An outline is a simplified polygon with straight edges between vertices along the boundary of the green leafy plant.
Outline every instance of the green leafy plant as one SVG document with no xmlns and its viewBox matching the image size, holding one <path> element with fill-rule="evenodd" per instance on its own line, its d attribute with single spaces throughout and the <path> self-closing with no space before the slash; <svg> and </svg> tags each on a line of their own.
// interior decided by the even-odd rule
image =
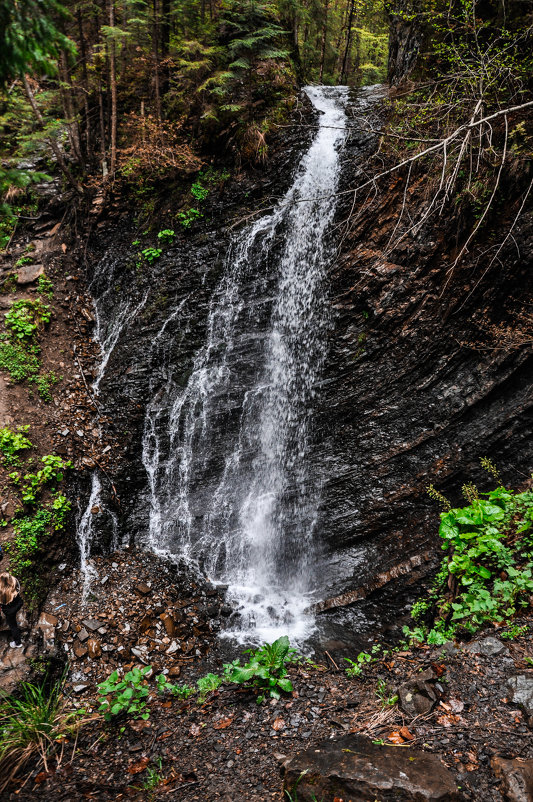
<svg viewBox="0 0 533 802">
<path fill-rule="evenodd" d="M 25 436 L 29 430 L 29 425 L 17 427 L 16 431 L 6 427 L 0 429 L 0 450 L 3 455 L 3 464 L 7 466 L 19 467 L 20 463 L 19 452 L 32 448 L 32 442 Z"/>
<path fill-rule="evenodd" d="M 15 268 L 24 266 L 25 265 L 33 263 L 34 259 L 30 256 L 21 256 L 15 263 Z"/>
<path fill-rule="evenodd" d="M 398 701 L 398 695 L 389 695 L 387 691 L 387 687 L 385 681 L 380 678 L 377 683 L 376 692 L 375 692 L 377 697 L 381 702 L 382 708 L 393 707 Z"/>
<path fill-rule="evenodd" d="M 293 689 L 292 683 L 287 676 L 287 665 L 298 660 L 296 650 L 292 649 L 287 636 L 282 636 L 271 644 L 265 644 L 257 650 L 248 650 L 244 653 L 251 655 L 247 663 L 241 666 L 239 659 L 224 666 L 224 680 L 239 684 L 250 684 L 260 692 L 257 698 L 258 705 L 262 702 L 267 694 L 274 698 L 279 700 L 281 691 L 290 693 Z"/>
<path fill-rule="evenodd" d="M 123 715 L 136 719 L 140 718 L 146 720 L 150 717 L 146 700 L 149 694 L 149 690 L 145 683 L 146 675 L 152 671 L 152 667 L 148 666 L 141 669 L 136 667 L 128 671 L 121 680 L 116 670 L 103 682 L 97 686 L 100 694 L 99 701 L 100 705 L 99 712 L 104 714 L 105 721 L 110 721 L 114 718 Z"/>
<path fill-rule="evenodd" d="M 174 230 L 168 229 L 164 229 L 158 233 L 158 239 L 162 242 L 166 244 L 171 244 L 175 238 L 175 234 Z"/>
<path fill-rule="evenodd" d="M 362 676 L 365 665 L 376 660 L 372 655 L 366 652 L 360 652 L 354 661 L 349 658 L 343 658 L 349 665 L 345 669 L 345 673 L 349 676 L 357 677 Z"/>
<path fill-rule="evenodd" d="M 35 376 L 38 372 L 40 367 L 39 358 L 39 346 L 33 343 L 23 342 L 17 339 L 11 339 L 4 335 L 0 335 L 0 369 L 5 370 L 15 382 L 21 382 Z"/>
<path fill-rule="evenodd" d="M 527 634 L 528 626 L 526 625 L 521 626 L 517 625 L 514 625 L 505 632 L 502 632 L 500 637 L 504 639 L 513 640 L 519 637 L 523 637 Z"/>
<path fill-rule="evenodd" d="M 533 491 L 516 493 L 501 486 L 488 493 L 478 494 L 469 485 L 467 493 L 472 502 L 466 507 L 450 509 L 442 513 L 439 534 L 443 541 L 442 548 L 447 552 L 428 598 L 416 604 L 412 612 L 413 618 L 419 619 L 434 610 L 434 622 L 432 628 L 424 625 L 413 631 L 405 628 L 409 637 L 435 645 L 439 645 L 452 638 L 459 626 L 473 633 L 487 622 L 508 620 L 519 610 L 528 606 L 533 587 L 532 561 L 533 551 Z M 497 474 L 496 468 L 485 459 L 484 466 L 493 475 Z"/>
<path fill-rule="evenodd" d="M 58 493 L 53 499 L 37 509 L 32 515 L 16 515 L 13 520 L 13 539 L 4 545 L 5 550 L 9 554 L 11 567 L 23 583 L 27 593 L 35 574 L 33 569 L 35 556 L 50 537 L 52 532 L 62 530 L 65 526 L 68 515 L 71 509 L 70 503 L 66 497 Z"/>
<path fill-rule="evenodd" d="M 192 208 L 184 212 L 180 212 L 177 216 L 180 223 L 184 228 L 190 228 L 194 221 L 204 216 L 202 214 L 197 208 Z"/>
<path fill-rule="evenodd" d="M 163 249 L 157 248 L 149 247 L 142 250 L 141 252 L 144 259 L 146 261 L 150 264 L 160 258 Z"/>
<path fill-rule="evenodd" d="M 196 693 L 195 689 L 193 687 L 185 685 L 178 686 L 168 681 L 168 678 L 163 674 L 159 674 L 156 678 L 158 693 L 163 694 L 168 693 L 182 699 L 186 699 L 190 696 Z"/>
<path fill-rule="evenodd" d="M 51 300 L 54 294 L 52 281 L 44 274 L 38 277 L 37 286 L 37 290 L 39 294 L 44 296 Z"/>
<path fill-rule="evenodd" d="M 30 381 L 34 382 L 40 398 L 46 403 L 50 403 L 52 400 L 52 395 L 51 390 L 61 379 L 59 376 L 58 378 L 53 371 L 38 376 L 30 378 Z"/>
<path fill-rule="evenodd" d="M 37 330 L 40 323 L 49 323 L 51 316 L 50 308 L 39 299 L 35 301 L 27 300 L 22 300 L 14 302 L 5 316 L 5 321 L 6 325 L 12 332 L 15 337 L 19 339 L 31 339 Z"/>
<path fill-rule="evenodd" d="M 201 202 L 205 200 L 209 193 L 209 189 L 205 187 L 199 182 L 194 182 L 191 187 L 191 193 L 195 199 Z"/>
<path fill-rule="evenodd" d="M 40 458 L 44 467 L 35 473 L 29 473 L 24 476 L 25 483 L 22 487 L 22 501 L 26 504 L 34 504 L 38 497 L 44 486 L 58 483 L 63 480 L 63 471 L 72 467 L 71 461 L 65 461 L 60 457 L 56 455 L 47 455 Z M 22 480 L 19 473 L 11 473 L 9 476 L 15 484 L 20 484 Z"/>
<path fill-rule="evenodd" d="M 198 703 L 202 704 L 208 695 L 219 688 L 223 681 L 223 678 L 212 673 L 209 673 L 203 677 L 202 677 L 197 680 L 197 685 L 199 693 L 198 698 Z"/>
</svg>

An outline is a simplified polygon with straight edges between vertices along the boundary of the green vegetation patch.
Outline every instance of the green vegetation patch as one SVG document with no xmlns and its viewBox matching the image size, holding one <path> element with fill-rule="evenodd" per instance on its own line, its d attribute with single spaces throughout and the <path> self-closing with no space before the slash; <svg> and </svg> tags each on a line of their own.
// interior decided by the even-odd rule
<svg viewBox="0 0 533 802">
<path fill-rule="evenodd" d="M 470 484 L 462 489 L 469 502 L 468 506 L 446 510 L 441 515 L 439 534 L 443 541 L 442 548 L 446 553 L 428 597 L 417 602 L 412 608 L 412 617 L 417 621 L 425 621 L 413 629 L 404 628 L 405 633 L 413 639 L 439 645 L 463 631 L 473 634 L 488 622 L 505 622 L 529 605 L 533 587 L 533 489 L 518 493 L 500 486 L 488 493 L 479 494 L 475 486 Z"/>
</svg>

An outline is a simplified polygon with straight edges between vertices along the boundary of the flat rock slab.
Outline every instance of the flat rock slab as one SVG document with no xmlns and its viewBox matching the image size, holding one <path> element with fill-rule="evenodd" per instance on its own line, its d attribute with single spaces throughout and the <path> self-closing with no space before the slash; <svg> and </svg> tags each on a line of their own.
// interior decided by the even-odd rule
<svg viewBox="0 0 533 802">
<path fill-rule="evenodd" d="M 506 759 L 499 757 L 494 757 L 491 762 L 492 768 L 496 776 L 502 778 L 502 790 L 505 799 L 509 802 L 533 802 L 533 760 L 510 759 Z"/>
<path fill-rule="evenodd" d="M 418 750 L 376 745 L 370 739 L 360 735 L 347 735 L 338 739 L 324 741 L 312 748 L 298 753 L 284 763 L 284 788 L 299 802 L 332 802 L 336 799 L 341 799 L 345 802 L 412 802 L 454 802 L 462 799 L 452 775 L 436 756 Z"/>
<path fill-rule="evenodd" d="M 22 266 L 16 269 L 17 279 L 17 284 L 22 285 L 31 284 L 39 278 L 45 271 L 43 264 L 31 264 L 29 265 Z"/>
</svg>

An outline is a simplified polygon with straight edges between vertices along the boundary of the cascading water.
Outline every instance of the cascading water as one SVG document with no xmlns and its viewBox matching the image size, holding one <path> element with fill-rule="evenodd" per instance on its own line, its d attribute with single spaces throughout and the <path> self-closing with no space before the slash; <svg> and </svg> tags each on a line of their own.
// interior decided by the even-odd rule
<svg viewBox="0 0 533 802">
<path fill-rule="evenodd" d="M 96 266 L 93 278 L 88 288 L 94 298 L 95 324 L 94 338 L 100 347 L 101 357 L 92 389 L 94 395 L 98 397 L 100 384 L 111 356 L 123 332 L 141 310 L 146 302 L 147 294 L 136 304 L 121 290 L 120 283 L 121 260 L 117 258 L 110 261 L 106 257 Z M 91 560 L 91 552 L 94 535 L 93 517 L 96 511 L 103 512 L 105 506 L 102 496 L 102 487 L 99 473 L 96 469 L 92 471 L 90 493 L 85 509 L 79 511 L 77 523 L 77 540 L 80 553 L 80 569 L 83 579 L 82 599 L 86 599 L 92 580 L 96 578 L 97 573 Z M 106 522 L 112 533 L 111 542 L 114 548 L 118 547 L 118 522 L 116 514 L 112 510 L 105 508 Z"/>
<path fill-rule="evenodd" d="M 340 151 L 346 134 L 345 104 L 348 90 L 344 87 L 310 87 L 305 90 L 320 116 L 318 133 L 298 168 L 294 183 L 272 213 L 257 221 L 236 239 L 227 256 L 223 276 L 211 302 L 205 344 L 197 354 L 186 387 L 181 386 L 169 364 L 165 386 L 152 386 L 153 396 L 147 408 L 143 442 L 143 461 L 148 475 L 151 505 L 147 545 L 160 553 L 179 555 L 199 564 L 211 579 L 228 585 L 228 596 L 239 615 L 233 618 L 229 632 L 243 640 L 272 639 L 282 632 L 300 641 L 312 631 L 313 621 L 305 615 L 314 582 L 317 513 L 320 496 L 318 473 L 313 467 L 313 399 L 325 357 L 328 310 L 325 274 L 329 256 L 327 233 L 335 212 Z M 157 337 L 151 348 L 157 353 Z"/>
</svg>

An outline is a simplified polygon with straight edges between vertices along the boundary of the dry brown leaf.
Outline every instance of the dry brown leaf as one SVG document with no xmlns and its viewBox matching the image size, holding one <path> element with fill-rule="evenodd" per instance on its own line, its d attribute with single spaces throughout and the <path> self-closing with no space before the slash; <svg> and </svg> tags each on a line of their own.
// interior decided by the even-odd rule
<svg viewBox="0 0 533 802">
<path fill-rule="evenodd" d="M 404 740 L 399 731 L 394 731 L 388 736 L 387 740 L 391 741 L 391 742 L 396 744 L 400 744 L 404 743 Z"/>
<path fill-rule="evenodd" d="M 399 733 L 403 739 L 408 740 L 414 740 L 415 736 L 412 735 L 406 726 L 402 726 L 399 731 Z"/>
<path fill-rule="evenodd" d="M 145 770 L 148 765 L 151 759 L 147 756 L 142 758 L 136 763 L 132 764 L 128 766 L 128 773 L 134 775 L 140 773 Z"/>
<path fill-rule="evenodd" d="M 172 730 L 167 730 L 157 737 L 157 741 L 165 740 L 166 739 L 172 736 L 173 734 Z"/>
<path fill-rule="evenodd" d="M 275 731 L 279 731 L 285 728 L 286 724 L 282 718 L 278 717 L 279 718 L 276 718 L 272 726 L 272 727 Z"/>
<path fill-rule="evenodd" d="M 234 719 L 231 717 L 227 717 L 220 719 L 213 724 L 213 728 L 217 730 L 224 729 L 230 726 L 232 723 Z"/>
<path fill-rule="evenodd" d="M 45 771 L 40 771 L 36 776 L 33 781 L 36 784 L 40 784 L 50 777 L 52 773 Z"/>
</svg>

